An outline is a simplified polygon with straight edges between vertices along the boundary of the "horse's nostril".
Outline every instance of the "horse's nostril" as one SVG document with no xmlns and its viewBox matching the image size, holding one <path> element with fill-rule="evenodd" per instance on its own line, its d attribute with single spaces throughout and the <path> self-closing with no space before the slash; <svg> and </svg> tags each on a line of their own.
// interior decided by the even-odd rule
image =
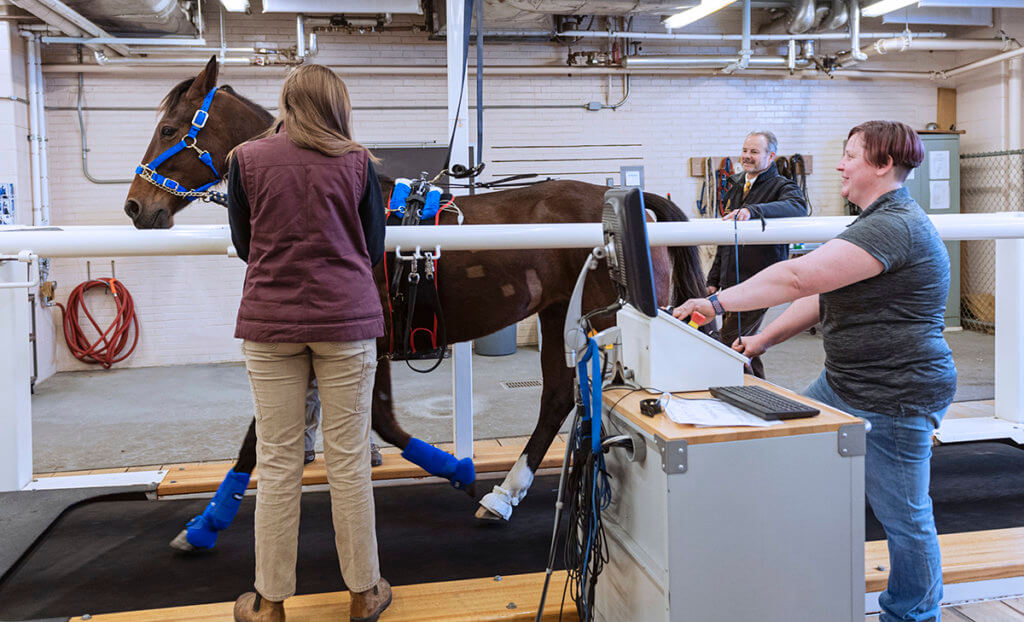
<svg viewBox="0 0 1024 622">
<path fill-rule="evenodd" d="M 141 207 L 137 201 L 129 199 L 125 202 L 124 209 L 125 213 L 131 218 L 134 219 L 138 217 L 141 212 Z"/>
</svg>

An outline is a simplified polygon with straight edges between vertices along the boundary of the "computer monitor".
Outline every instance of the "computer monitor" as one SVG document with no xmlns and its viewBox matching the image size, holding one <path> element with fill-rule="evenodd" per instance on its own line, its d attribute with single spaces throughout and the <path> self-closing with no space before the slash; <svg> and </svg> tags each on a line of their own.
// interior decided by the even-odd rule
<svg viewBox="0 0 1024 622">
<path fill-rule="evenodd" d="M 607 260 L 612 280 L 617 286 L 622 299 L 649 317 L 656 317 L 658 308 L 654 284 L 652 263 L 646 227 L 646 215 L 642 192 L 637 188 L 616 188 L 606 191 L 602 220 L 605 243 L 609 253 Z"/>
</svg>

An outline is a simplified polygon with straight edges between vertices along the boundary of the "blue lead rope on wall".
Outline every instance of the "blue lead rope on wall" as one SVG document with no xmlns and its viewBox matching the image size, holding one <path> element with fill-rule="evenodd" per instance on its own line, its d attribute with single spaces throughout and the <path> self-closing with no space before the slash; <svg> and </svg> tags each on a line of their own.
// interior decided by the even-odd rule
<svg viewBox="0 0 1024 622">
<path fill-rule="evenodd" d="M 233 520 L 237 512 L 250 480 L 251 473 L 238 473 L 231 469 L 227 474 L 218 489 L 214 497 L 201 514 L 190 520 L 186 527 L 188 543 L 197 548 L 210 549 L 215 545 L 218 532 L 227 528 Z"/>
<path fill-rule="evenodd" d="M 475 481 L 475 469 L 471 458 L 457 459 L 452 455 L 420 440 L 413 436 L 402 454 L 403 458 L 419 466 L 432 475 L 439 476 L 449 480 L 454 488 L 462 490 Z"/>
<path fill-rule="evenodd" d="M 196 138 L 199 132 L 205 125 L 209 118 L 209 109 L 215 94 L 219 87 L 214 87 L 205 97 L 201 106 L 194 114 L 188 134 L 180 141 L 157 156 L 151 162 L 137 166 L 135 171 L 136 175 L 148 176 L 155 184 L 174 193 L 201 193 L 220 182 L 221 176 L 213 164 L 212 157 L 209 152 L 199 148 L 196 142 Z M 192 149 L 196 151 L 200 160 L 212 171 L 215 177 L 214 181 L 194 189 L 189 189 L 173 179 L 168 178 L 156 172 L 157 168 L 169 159 L 185 149 Z M 200 197 L 187 195 L 186 200 L 190 202 Z"/>
</svg>

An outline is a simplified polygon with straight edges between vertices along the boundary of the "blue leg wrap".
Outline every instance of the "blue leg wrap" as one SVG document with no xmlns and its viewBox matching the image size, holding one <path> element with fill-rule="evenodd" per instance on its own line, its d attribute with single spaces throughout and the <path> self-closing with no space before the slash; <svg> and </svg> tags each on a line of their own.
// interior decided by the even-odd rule
<svg viewBox="0 0 1024 622">
<path fill-rule="evenodd" d="M 471 457 L 458 460 L 450 454 L 434 447 L 416 438 L 412 438 L 402 454 L 403 458 L 421 467 L 430 474 L 443 477 L 449 480 L 454 488 L 462 490 L 475 481 L 475 470 Z"/>
<path fill-rule="evenodd" d="M 217 532 L 226 528 L 230 525 L 238 510 L 243 496 L 248 486 L 251 473 L 237 473 L 230 469 L 225 478 L 219 487 L 214 497 L 202 513 L 190 520 L 187 526 L 187 540 L 193 547 L 210 549 L 214 546 L 217 538 Z"/>
</svg>

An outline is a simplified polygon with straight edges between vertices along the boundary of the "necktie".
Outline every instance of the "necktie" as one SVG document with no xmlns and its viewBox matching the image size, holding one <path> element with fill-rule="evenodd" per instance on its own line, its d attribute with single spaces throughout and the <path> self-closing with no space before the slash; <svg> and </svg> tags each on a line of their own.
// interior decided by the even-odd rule
<svg viewBox="0 0 1024 622">
<path fill-rule="evenodd" d="M 745 183 L 743 190 L 743 197 L 744 199 L 747 195 L 751 187 L 752 183 L 750 180 L 746 180 Z"/>
</svg>

